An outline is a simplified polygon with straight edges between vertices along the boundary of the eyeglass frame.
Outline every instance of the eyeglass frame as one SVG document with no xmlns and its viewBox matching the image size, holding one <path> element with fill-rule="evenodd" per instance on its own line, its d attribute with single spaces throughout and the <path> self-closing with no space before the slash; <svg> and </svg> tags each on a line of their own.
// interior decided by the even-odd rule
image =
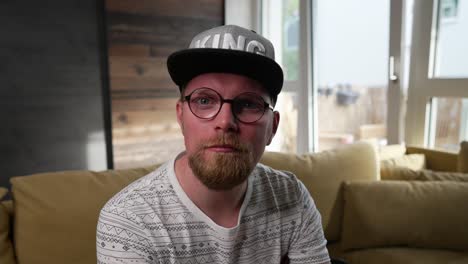
<svg viewBox="0 0 468 264">
<path fill-rule="evenodd" d="M 199 87 L 194 90 L 189 94 L 185 96 L 182 96 L 183 102 L 188 102 L 188 104 L 189 108 L 193 115 L 200 119 L 205 120 L 213 119 L 218 115 L 222 108 L 225 102 L 226 103 L 230 103 L 231 105 L 231 112 L 237 121 L 247 124 L 251 124 L 256 122 L 262 118 L 268 109 L 274 111 L 274 107 L 271 106 L 271 104 L 267 103 L 263 97 L 255 93 L 251 92 L 246 92 L 239 94 L 232 99 L 226 99 L 221 96 L 218 92 L 211 88 L 207 87 Z M 259 118 L 254 121 L 250 122 L 246 122 L 239 119 L 234 111 L 234 107 L 232 107 L 235 99 L 240 96 L 246 94 L 253 94 L 257 96 L 262 99 L 264 108 L 263 112 L 259 117 Z M 213 92 L 219 97 L 220 101 L 220 105 L 218 109 L 215 114 L 211 117 L 201 117 L 194 113 L 190 101 L 191 96 L 197 91 L 203 89 L 205 89 L 209 90 Z"/>
</svg>

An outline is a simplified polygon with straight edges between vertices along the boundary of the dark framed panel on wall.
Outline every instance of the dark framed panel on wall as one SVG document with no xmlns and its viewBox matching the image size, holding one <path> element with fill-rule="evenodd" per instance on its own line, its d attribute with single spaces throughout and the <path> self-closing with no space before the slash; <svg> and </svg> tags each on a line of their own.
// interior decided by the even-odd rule
<svg viewBox="0 0 468 264">
<path fill-rule="evenodd" d="M 194 35 L 208 28 L 224 24 L 224 0 L 143 0 L 139 1 L 127 0 L 106 0 L 106 12 L 107 38 L 112 126 L 112 143 L 113 161 L 115 169 L 138 167 L 164 162 L 183 150 L 183 139 L 176 119 L 175 106 L 179 96 L 178 88 L 171 80 L 166 67 L 167 57 L 173 52 L 186 47 Z"/>
<path fill-rule="evenodd" d="M 5 33 L 0 37 L 0 57 L 2 61 L 0 68 L 0 118 L 1 122 L 0 137 L 0 166 L 2 173 L 0 177 L 0 186 L 9 187 L 10 177 L 45 172 L 68 170 L 106 170 L 109 166 L 107 156 L 105 134 L 106 128 L 104 111 L 109 108 L 102 104 L 107 96 L 104 91 L 102 77 L 108 74 L 102 72 L 102 61 L 103 49 L 100 37 L 102 33 L 99 28 L 104 12 L 104 0 L 51 0 L 46 3 L 39 1 L 1 1 L 0 6 L 0 31 Z"/>
</svg>

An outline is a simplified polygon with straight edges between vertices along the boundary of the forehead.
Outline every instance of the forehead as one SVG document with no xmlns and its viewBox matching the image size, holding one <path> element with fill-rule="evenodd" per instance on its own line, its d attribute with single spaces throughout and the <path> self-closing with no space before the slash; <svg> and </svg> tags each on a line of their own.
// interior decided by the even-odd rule
<svg viewBox="0 0 468 264">
<path fill-rule="evenodd" d="M 219 93 L 224 97 L 234 97 L 240 93 L 251 92 L 256 93 L 263 96 L 267 96 L 268 94 L 265 88 L 257 81 L 246 76 L 228 73 L 208 73 L 199 75 L 188 82 L 185 90 L 185 94 L 188 94 L 194 90 L 198 88 L 205 87 L 211 88 Z"/>
</svg>

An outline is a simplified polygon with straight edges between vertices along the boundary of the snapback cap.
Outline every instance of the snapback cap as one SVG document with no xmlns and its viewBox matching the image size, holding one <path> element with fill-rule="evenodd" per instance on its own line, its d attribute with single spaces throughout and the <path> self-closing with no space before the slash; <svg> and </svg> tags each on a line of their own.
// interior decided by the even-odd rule
<svg viewBox="0 0 468 264">
<path fill-rule="evenodd" d="M 267 39 L 253 31 L 234 25 L 226 25 L 224 26 L 216 27 L 200 33 L 193 38 L 188 48 L 173 53 L 168 57 L 167 64 L 169 73 L 173 81 L 178 85 L 180 89 L 192 79 L 197 76 L 204 73 L 231 73 L 243 75 L 258 81 L 267 89 L 274 103 L 283 86 L 283 72 L 279 64 L 275 62 L 274 48 L 271 42 Z"/>
</svg>

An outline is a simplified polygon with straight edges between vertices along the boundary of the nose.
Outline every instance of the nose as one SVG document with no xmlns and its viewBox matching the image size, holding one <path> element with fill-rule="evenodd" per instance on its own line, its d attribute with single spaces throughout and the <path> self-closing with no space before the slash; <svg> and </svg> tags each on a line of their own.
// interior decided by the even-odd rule
<svg viewBox="0 0 468 264">
<path fill-rule="evenodd" d="M 235 117 L 232 110 L 232 105 L 231 103 L 227 103 L 225 102 L 222 106 L 217 115 L 215 119 L 216 124 L 216 128 L 225 132 L 232 132 L 237 131 L 238 127 L 238 122 Z"/>
</svg>

